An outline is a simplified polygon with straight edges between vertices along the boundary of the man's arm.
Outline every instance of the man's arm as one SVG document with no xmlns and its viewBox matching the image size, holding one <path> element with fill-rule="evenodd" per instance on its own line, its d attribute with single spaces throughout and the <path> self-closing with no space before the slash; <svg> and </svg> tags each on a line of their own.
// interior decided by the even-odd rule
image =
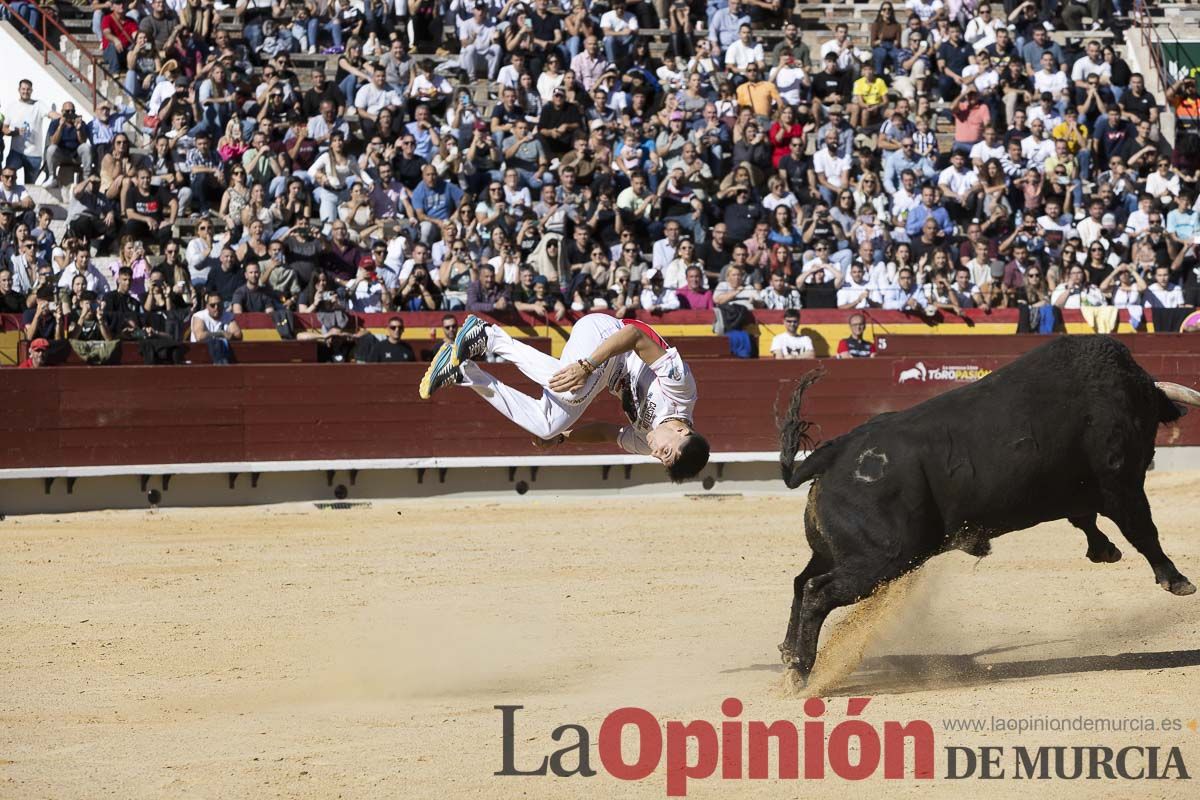
<svg viewBox="0 0 1200 800">
<path fill-rule="evenodd" d="M 637 326 L 627 325 L 620 331 L 604 340 L 588 359 L 597 367 L 612 357 L 633 351 L 648 366 L 666 354 L 666 350 L 656 343 Z M 569 392 L 582 386 L 590 374 L 579 362 L 568 365 L 554 375 L 551 379 L 549 389 L 558 392 Z"/>
</svg>

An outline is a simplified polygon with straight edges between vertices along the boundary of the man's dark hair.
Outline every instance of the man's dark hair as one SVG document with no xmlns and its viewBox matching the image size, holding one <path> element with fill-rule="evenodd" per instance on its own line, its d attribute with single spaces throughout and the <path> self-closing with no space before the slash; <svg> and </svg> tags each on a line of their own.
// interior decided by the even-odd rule
<svg viewBox="0 0 1200 800">
<path fill-rule="evenodd" d="M 799 310 L 794 308 L 790 308 L 785 311 L 783 316 L 785 320 L 792 319 L 799 320 L 800 316 Z"/>
<path fill-rule="evenodd" d="M 118 274 L 119 277 L 128 277 L 132 280 L 133 274 L 132 268 L 127 266 L 119 267 Z"/>
<path fill-rule="evenodd" d="M 387 325 L 391 325 L 393 322 L 400 323 L 401 329 L 405 328 L 403 319 L 399 315 L 394 315 L 387 320 Z"/>
<path fill-rule="evenodd" d="M 667 468 L 670 479 L 675 483 L 679 483 L 695 476 L 707 465 L 710 455 L 710 447 L 708 442 L 700 433 L 692 432 L 685 439 L 680 448 L 680 455 L 672 465 Z"/>
</svg>

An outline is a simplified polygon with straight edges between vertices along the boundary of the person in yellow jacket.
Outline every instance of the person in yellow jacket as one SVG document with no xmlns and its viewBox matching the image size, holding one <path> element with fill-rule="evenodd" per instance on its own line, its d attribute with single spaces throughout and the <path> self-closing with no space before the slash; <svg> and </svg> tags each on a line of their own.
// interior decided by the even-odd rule
<svg viewBox="0 0 1200 800">
<path fill-rule="evenodd" d="M 1054 126 L 1051 130 L 1051 138 L 1057 141 L 1065 141 L 1068 153 L 1077 159 L 1079 167 L 1079 179 L 1090 180 L 1090 163 L 1089 134 L 1088 127 L 1080 122 L 1077 108 L 1073 105 L 1068 105 L 1065 111 L 1063 121 Z"/>
<path fill-rule="evenodd" d="M 869 61 L 862 64 L 861 75 L 853 84 L 852 89 L 853 101 L 849 109 L 849 121 L 852 127 L 859 128 L 882 122 L 887 99 L 888 85 L 876 75 L 873 63 Z"/>
</svg>

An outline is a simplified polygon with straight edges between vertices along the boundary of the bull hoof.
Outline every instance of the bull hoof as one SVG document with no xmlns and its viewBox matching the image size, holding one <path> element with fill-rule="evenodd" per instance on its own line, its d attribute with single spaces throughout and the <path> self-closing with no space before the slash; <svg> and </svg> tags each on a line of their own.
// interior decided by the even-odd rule
<svg viewBox="0 0 1200 800">
<path fill-rule="evenodd" d="M 1167 591 L 1178 596 L 1187 596 L 1196 593 L 1196 587 L 1186 578 L 1180 577 L 1179 579 L 1168 581 L 1166 580 L 1158 582 L 1160 586 Z"/>
<path fill-rule="evenodd" d="M 1115 563 L 1121 560 L 1122 556 L 1120 549 L 1110 542 L 1105 545 L 1095 549 L 1089 549 L 1087 553 L 1087 558 L 1094 563 Z"/>
<path fill-rule="evenodd" d="M 793 650 L 788 642 L 785 642 L 778 645 L 781 656 L 782 663 L 786 666 L 791 667 L 796 661 L 799 655 Z"/>
</svg>

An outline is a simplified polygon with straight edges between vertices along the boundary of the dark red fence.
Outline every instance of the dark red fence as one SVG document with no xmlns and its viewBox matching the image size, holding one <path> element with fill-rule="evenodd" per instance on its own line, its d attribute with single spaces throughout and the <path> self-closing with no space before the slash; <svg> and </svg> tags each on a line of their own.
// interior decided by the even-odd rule
<svg viewBox="0 0 1200 800">
<path fill-rule="evenodd" d="M 526 436 L 467 389 L 447 389 L 425 403 L 415 393 L 424 365 L 247 364 L 224 367 L 65 367 L 37 370 L 3 370 L 0 382 L 0 462 L 6 467 L 390 457 L 527 455 L 534 452 Z M 1015 338 L 966 336 L 962 348 L 976 349 L 978 340 L 992 339 L 993 351 L 963 355 L 918 353 L 912 336 L 904 340 L 912 355 L 853 361 L 823 360 L 828 373 L 812 390 L 804 412 L 819 424 L 825 439 L 846 431 L 875 414 L 905 408 L 961 384 L 951 379 L 1006 364 L 1015 355 L 999 351 Z M 718 451 L 769 451 L 777 448 L 774 416 L 795 380 L 816 363 L 702 358 L 692 364 L 701 392 L 696 421 Z M 1200 355 L 1188 348 L 1188 336 L 1137 337 L 1136 356 L 1157 377 L 1200 388 Z M 1161 430 L 1160 443 L 1200 445 L 1200 415 L 1187 417 L 1176 431 Z M 588 419 L 622 419 L 616 400 L 605 394 L 588 412 Z M 536 389 L 508 364 L 488 365 L 502 379 L 533 393 Z M 603 452 L 606 448 L 577 446 L 559 449 L 562 453 Z M 936 344 L 953 344 L 937 335 Z"/>
</svg>

